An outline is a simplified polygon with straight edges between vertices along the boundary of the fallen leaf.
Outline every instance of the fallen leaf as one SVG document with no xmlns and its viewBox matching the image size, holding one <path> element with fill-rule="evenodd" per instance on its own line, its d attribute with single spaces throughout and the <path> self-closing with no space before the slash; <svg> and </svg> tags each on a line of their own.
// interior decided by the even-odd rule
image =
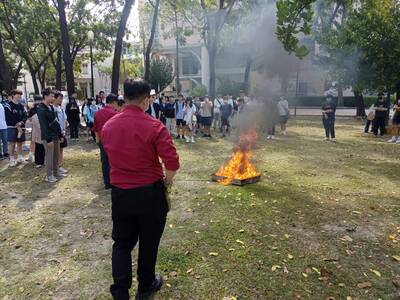
<svg viewBox="0 0 400 300">
<path fill-rule="evenodd" d="M 288 274 L 289 272 L 286 266 L 284 266 L 283 271 L 285 274 Z"/>
<path fill-rule="evenodd" d="M 346 235 L 342 237 L 341 240 L 345 241 L 352 242 L 353 240 L 350 236 Z"/>
<path fill-rule="evenodd" d="M 349 296 L 348 297 L 347 295 L 346 300 L 353 300 L 353 298 Z"/>
<path fill-rule="evenodd" d="M 274 272 L 278 269 L 279 269 L 282 267 L 278 265 L 274 265 L 271 267 L 271 271 Z"/>
<path fill-rule="evenodd" d="M 236 240 L 236 242 L 242 245 L 246 244 L 244 242 L 240 240 Z"/>
<path fill-rule="evenodd" d="M 193 268 L 190 269 L 186 271 L 187 274 L 191 274 L 193 272 Z"/>
<path fill-rule="evenodd" d="M 361 289 L 371 288 L 372 286 L 373 285 L 369 282 L 365 282 L 357 284 L 357 287 Z"/>
<path fill-rule="evenodd" d="M 314 272 L 315 272 L 319 275 L 321 275 L 321 273 L 317 268 L 313 267 L 312 266 L 312 270 L 314 270 Z"/>
<path fill-rule="evenodd" d="M 370 269 L 370 271 L 376 275 L 376 276 L 381 277 L 381 273 L 380 272 L 376 270 Z"/>
<path fill-rule="evenodd" d="M 239 233 L 244 233 L 244 230 L 242 228 L 240 231 L 239 229 Z"/>
<path fill-rule="evenodd" d="M 286 234 L 284 235 L 285 239 L 289 239 L 290 237 L 290 235 L 288 234 Z"/>
<path fill-rule="evenodd" d="M 399 262 L 400 262 L 400 255 L 396 255 L 392 256 L 393 259 Z"/>
<path fill-rule="evenodd" d="M 293 255 L 289 254 L 288 253 L 288 258 L 291 259 L 295 258 L 294 257 Z"/>
<path fill-rule="evenodd" d="M 166 286 L 169 288 L 173 287 L 170 285 L 172 284 L 167 283 L 166 282 Z"/>
<path fill-rule="evenodd" d="M 178 272 L 174 271 L 173 271 L 168 274 L 172 277 L 177 277 L 178 276 Z"/>
<path fill-rule="evenodd" d="M 307 278 L 309 276 L 305 273 L 302 273 L 303 277 Z"/>
<path fill-rule="evenodd" d="M 209 256 L 215 256 L 213 257 L 220 255 L 216 252 L 211 252 L 210 251 Z"/>
</svg>

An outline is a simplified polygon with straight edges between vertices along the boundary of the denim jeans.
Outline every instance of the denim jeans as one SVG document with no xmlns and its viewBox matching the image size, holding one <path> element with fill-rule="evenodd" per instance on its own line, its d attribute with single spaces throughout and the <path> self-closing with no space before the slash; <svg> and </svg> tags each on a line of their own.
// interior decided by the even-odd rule
<svg viewBox="0 0 400 300">
<path fill-rule="evenodd" d="M 8 156 L 8 146 L 7 133 L 7 129 L 1 129 L 0 132 L 0 138 L 2 145 L 2 152 L 0 154 Z"/>
</svg>

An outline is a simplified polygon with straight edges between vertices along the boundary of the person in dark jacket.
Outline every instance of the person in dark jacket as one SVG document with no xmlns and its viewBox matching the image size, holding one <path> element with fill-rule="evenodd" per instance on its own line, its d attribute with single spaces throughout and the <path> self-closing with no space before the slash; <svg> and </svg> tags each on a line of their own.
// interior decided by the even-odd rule
<svg viewBox="0 0 400 300">
<path fill-rule="evenodd" d="M 71 140 L 79 140 L 79 135 L 80 115 L 80 111 L 79 106 L 75 98 L 71 97 L 73 98 L 70 98 L 69 102 L 66 107 L 67 120 L 69 124 L 70 128 L 70 132 Z"/>
<path fill-rule="evenodd" d="M 151 95 L 149 96 L 150 102 L 149 109 L 145 112 L 148 114 L 152 116 L 157 119 L 161 118 L 160 117 L 160 105 L 156 102 L 155 101 L 155 95 Z"/>
<path fill-rule="evenodd" d="M 331 140 L 332 142 L 336 142 L 335 131 L 335 121 L 336 105 L 334 101 L 333 100 L 333 96 L 331 95 L 327 95 L 326 100 L 322 106 L 323 125 L 324 125 L 326 137 L 325 138 L 326 142 L 327 141 Z"/>
<path fill-rule="evenodd" d="M 19 101 L 22 95 L 22 92 L 18 90 L 13 90 L 11 93 L 11 101 L 7 101 L 4 105 L 6 122 L 8 127 L 7 131 L 8 143 L 10 159 L 10 167 L 14 167 L 18 163 L 24 162 L 24 159 L 22 155 L 22 146 L 26 139 L 25 136 L 25 123 L 27 119 L 27 114 L 23 105 L 19 103 Z M 16 161 L 14 156 L 15 150 L 15 146 L 17 146 L 17 154 L 18 156 Z"/>
<path fill-rule="evenodd" d="M 37 113 L 40 125 L 41 132 L 41 136 L 45 150 L 45 158 L 46 174 L 45 181 L 51 183 L 57 182 L 57 177 L 66 177 L 67 175 L 58 171 L 59 167 L 60 139 L 62 136 L 61 128 L 59 123 L 57 119 L 57 113 L 52 104 L 54 97 L 54 93 L 48 88 L 42 91 L 43 98 L 43 102 L 38 106 Z"/>
<path fill-rule="evenodd" d="M 378 137 L 378 130 L 380 131 L 380 135 L 383 136 L 385 133 L 385 129 L 387 114 L 389 110 L 390 104 L 384 99 L 384 95 L 385 94 L 381 93 L 378 95 L 378 99 L 374 106 L 375 112 L 375 117 L 373 121 L 373 132 L 375 137 Z"/>
</svg>

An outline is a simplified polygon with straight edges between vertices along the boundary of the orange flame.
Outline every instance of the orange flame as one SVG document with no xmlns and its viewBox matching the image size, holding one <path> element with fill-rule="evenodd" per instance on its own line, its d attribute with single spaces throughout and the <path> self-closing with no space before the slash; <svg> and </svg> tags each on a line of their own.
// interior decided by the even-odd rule
<svg viewBox="0 0 400 300">
<path fill-rule="evenodd" d="M 242 134 L 239 139 L 239 140 L 234 149 L 234 153 L 232 155 L 230 159 L 226 164 L 221 167 L 215 175 L 225 178 L 218 182 L 225 185 L 230 185 L 234 179 L 242 180 L 260 176 L 260 174 L 257 170 L 255 166 L 251 163 L 252 153 L 251 149 L 252 149 L 257 138 L 257 133 L 253 130 L 249 130 L 246 134 Z"/>
</svg>

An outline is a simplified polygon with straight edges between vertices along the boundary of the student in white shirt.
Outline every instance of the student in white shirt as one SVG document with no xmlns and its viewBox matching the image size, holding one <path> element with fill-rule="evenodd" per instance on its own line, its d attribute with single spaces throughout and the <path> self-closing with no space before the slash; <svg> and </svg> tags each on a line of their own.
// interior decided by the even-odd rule
<svg viewBox="0 0 400 300">
<path fill-rule="evenodd" d="M 0 150 L 0 160 L 2 160 L 8 158 L 8 148 L 7 133 L 7 129 L 8 127 L 6 121 L 4 107 L 1 103 L 0 106 L 0 139 L 2 144 L 2 148 Z"/>
</svg>

